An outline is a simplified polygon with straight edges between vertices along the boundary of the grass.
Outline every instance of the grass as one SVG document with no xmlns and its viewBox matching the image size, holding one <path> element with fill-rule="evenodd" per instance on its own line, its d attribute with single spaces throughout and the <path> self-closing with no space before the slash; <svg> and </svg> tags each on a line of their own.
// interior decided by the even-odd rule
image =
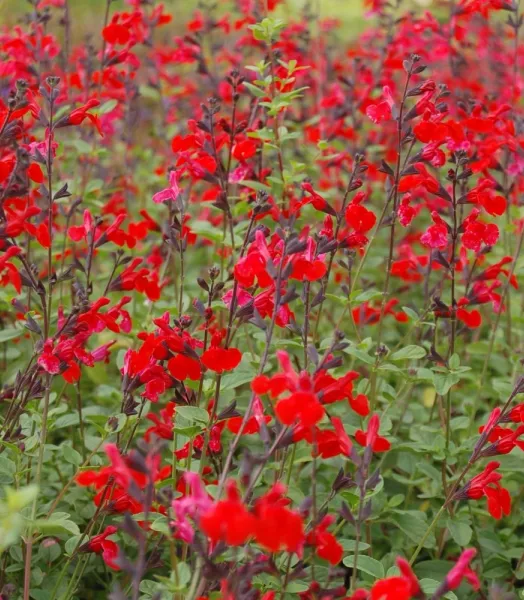
<svg viewBox="0 0 524 600">
<path fill-rule="evenodd" d="M 366 18 L 363 0 L 308 0 L 322 18 L 336 17 L 342 21 L 344 30 L 349 37 L 356 36 L 361 29 Z M 99 36 L 100 29 L 103 21 L 106 4 L 106 0 L 69 0 L 72 25 L 73 42 L 77 43 L 88 35 Z M 183 25 L 194 11 L 206 3 L 201 0 L 157 0 L 164 3 L 166 10 L 176 16 L 176 21 L 170 26 L 173 33 L 178 34 L 183 31 Z M 24 14 L 28 12 L 30 6 L 27 0 L 0 0 L 0 25 L 11 27 L 21 21 Z M 299 15 L 307 0 L 284 0 L 278 10 L 277 14 L 288 20 Z M 113 0 L 111 7 L 111 14 L 124 10 L 129 10 L 129 5 L 123 0 Z M 435 0 L 407 0 L 407 3 L 426 7 L 431 3 L 436 4 Z M 225 12 L 228 7 L 221 6 L 220 10 Z"/>
<path fill-rule="evenodd" d="M 69 0 L 75 38 L 82 37 L 87 33 L 97 33 L 103 20 L 106 0 Z M 364 19 L 363 0 L 313 0 L 313 4 L 317 4 L 321 18 L 336 17 L 341 18 L 345 24 L 356 32 Z M 26 0 L 0 0 L 0 25 L 12 26 L 20 20 L 30 7 Z M 161 0 L 168 11 L 178 16 L 177 22 L 181 25 L 202 3 L 198 0 Z M 300 9 L 304 6 L 305 0 L 285 0 L 279 12 L 287 18 L 299 14 Z M 129 10 L 129 5 L 122 0 L 114 0 L 111 5 L 111 13 L 123 10 Z"/>
</svg>

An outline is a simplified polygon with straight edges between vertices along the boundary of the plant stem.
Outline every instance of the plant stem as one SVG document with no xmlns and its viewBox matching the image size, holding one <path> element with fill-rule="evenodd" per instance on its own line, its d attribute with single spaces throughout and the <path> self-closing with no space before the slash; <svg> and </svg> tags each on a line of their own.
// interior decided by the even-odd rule
<svg viewBox="0 0 524 600">
<path fill-rule="evenodd" d="M 47 426 L 50 398 L 52 375 L 48 375 L 47 378 L 42 419 L 42 426 L 40 436 L 40 442 L 35 483 L 39 487 L 41 483 L 45 446 L 47 435 Z M 24 567 L 24 585 L 23 600 L 29 600 L 30 596 L 30 586 L 31 568 L 33 544 L 33 524 L 36 518 L 38 498 L 38 494 L 33 501 L 31 512 L 31 519 L 28 530 L 28 538 L 26 544 L 26 553 Z"/>
</svg>

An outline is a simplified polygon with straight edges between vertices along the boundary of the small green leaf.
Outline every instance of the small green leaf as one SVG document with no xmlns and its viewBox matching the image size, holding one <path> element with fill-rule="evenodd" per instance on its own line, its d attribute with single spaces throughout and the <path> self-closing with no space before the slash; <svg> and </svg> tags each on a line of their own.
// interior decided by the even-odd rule
<svg viewBox="0 0 524 600">
<path fill-rule="evenodd" d="M 442 396 L 446 395 L 453 385 L 457 384 L 460 380 L 460 376 L 456 374 L 452 373 L 443 374 L 441 373 L 434 373 L 434 384 L 437 394 Z"/>
<path fill-rule="evenodd" d="M 382 579 L 385 575 L 385 571 L 384 567 L 381 562 L 366 555 L 359 555 L 357 559 L 357 568 L 361 571 L 370 575 L 377 579 Z M 352 568 L 354 565 L 354 556 L 351 555 L 344 558 L 343 562 L 346 567 Z"/>
<path fill-rule="evenodd" d="M 440 587 L 441 583 L 432 579 L 423 579 L 420 581 L 420 585 L 424 593 L 429 596 L 435 593 L 439 587 Z M 448 593 L 441 597 L 447 600 L 457 600 L 457 596 L 452 592 L 448 592 Z"/>
<path fill-rule="evenodd" d="M 31 503 L 36 498 L 39 489 L 37 485 L 29 485 L 29 486 L 16 490 L 6 487 L 5 492 L 8 510 L 11 512 L 18 512 Z"/>
<path fill-rule="evenodd" d="M 415 360 L 420 359 L 426 356 L 426 350 L 422 347 L 415 345 L 409 345 L 393 353 L 390 358 L 392 360 Z"/>
<path fill-rule="evenodd" d="M 176 408 L 176 415 L 182 417 L 191 423 L 198 423 L 207 424 L 209 420 L 209 416 L 207 412 L 202 408 L 197 407 L 193 406 L 180 406 Z"/>
<path fill-rule="evenodd" d="M 55 535 L 67 533 L 74 535 L 79 535 L 80 531 L 77 524 L 69 519 L 65 518 L 61 519 L 39 519 L 33 522 L 34 529 L 46 535 Z"/>
<path fill-rule="evenodd" d="M 116 99 L 111 99 L 106 102 L 100 106 L 97 110 L 98 114 L 106 114 L 110 112 L 115 109 L 118 103 Z"/>
<path fill-rule="evenodd" d="M 447 526 L 451 536 L 454 540 L 459 546 L 463 547 L 467 546 L 470 542 L 472 535 L 472 528 L 467 524 L 451 518 L 447 520 Z"/>
<path fill-rule="evenodd" d="M 0 343 L 4 343 L 16 338 L 19 337 L 25 333 L 19 329 L 13 328 L 7 328 L 5 329 L 0 330 Z"/>
<path fill-rule="evenodd" d="M 410 539 L 415 543 L 418 543 L 425 534 L 427 530 L 428 524 L 417 511 L 394 511 L 395 515 L 393 521 L 406 535 Z M 432 532 L 427 538 L 424 544 L 423 548 L 433 548 L 436 542 L 434 534 Z"/>
</svg>

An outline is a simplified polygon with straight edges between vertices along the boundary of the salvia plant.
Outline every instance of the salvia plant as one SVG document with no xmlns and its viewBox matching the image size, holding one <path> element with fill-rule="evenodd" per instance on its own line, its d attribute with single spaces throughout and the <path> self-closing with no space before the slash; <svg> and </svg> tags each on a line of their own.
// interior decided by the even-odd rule
<svg viewBox="0 0 524 600">
<path fill-rule="evenodd" d="M 524 298 L 522 294 L 524 217 L 523 11 L 516 0 L 453 0 L 426 13 L 401 0 L 365 0 L 366 27 L 354 38 L 336 18 L 322 18 L 318 3 L 288 4 L 283 0 L 200 1 L 187 23 L 155 0 L 130 0 L 118 8 L 107 0 L 98 14 L 100 35 L 72 36 L 74 0 L 32 0 L 20 25 L 0 28 L 0 599 L 308 600 L 511 599 L 524 597 L 524 459 Z"/>
</svg>

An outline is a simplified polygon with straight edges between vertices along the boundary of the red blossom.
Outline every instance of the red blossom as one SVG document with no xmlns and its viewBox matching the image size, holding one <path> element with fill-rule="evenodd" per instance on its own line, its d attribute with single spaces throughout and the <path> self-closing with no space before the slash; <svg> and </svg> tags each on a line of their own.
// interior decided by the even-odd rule
<svg viewBox="0 0 524 600">
<path fill-rule="evenodd" d="M 385 438 L 379 435 L 378 433 L 380 425 L 380 421 L 378 415 L 373 415 L 369 420 L 367 432 L 359 429 L 355 433 L 355 439 L 360 445 L 372 448 L 374 452 L 384 452 L 389 450 L 392 444 Z"/>
<path fill-rule="evenodd" d="M 117 544 L 113 541 L 106 539 L 118 532 L 117 527 L 113 526 L 107 526 L 103 532 L 93 537 L 85 544 L 79 548 L 79 551 L 96 553 L 101 555 L 108 567 L 114 570 L 120 570 L 120 568 L 116 562 L 119 554 L 119 549 Z"/>
<path fill-rule="evenodd" d="M 201 360 L 204 366 L 213 371 L 220 373 L 233 370 L 238 366 L 242 359 L 242 354 L 237 348 L 229 348 L 211 347 L 203 353 Z"/>
</svg>

